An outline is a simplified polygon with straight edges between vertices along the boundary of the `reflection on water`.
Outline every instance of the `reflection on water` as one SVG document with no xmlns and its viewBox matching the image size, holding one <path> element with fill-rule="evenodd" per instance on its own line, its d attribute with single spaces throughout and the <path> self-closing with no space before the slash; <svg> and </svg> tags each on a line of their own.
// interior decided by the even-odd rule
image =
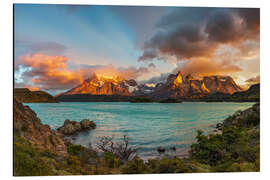
<svg viewBox="0 0 270 180">
<path fill-rule="evenodd" d="M 26 103 L 33 109 L 44 124 L 48 124 L 55 129 L 63 124 L 66 119 L 78 121 L 87 118 L 94 121 L 97 125 L 96 129 L 86 133 L 80 133 L 73 142 L 87 146 L 90 142 L 94 146 L 99 137 L 104 136 L 113 136 L 116 141 L 123 137 L 123 135 L 128 135 L 131 139 L 131 145 L 139 147 L 139 156 L 146 158 L 154 157 L 158 155 L 156 148 L 162 146 L 168 149 L 171 147 L 176 147 L 176 154 L 186 154 L 189 146 L 195 139 L 197 129 L 201 129 L 207 132 L 212 130 L 216 123 L 220 122 L 233 113 L 238 110 L 242 110 L 249 107 L 254 103 L 215 103 L 193 102 L 189 102 L 178 104 L 148 103 L 107 102 L 65 102 L 61 103 Z"/>
</svg>

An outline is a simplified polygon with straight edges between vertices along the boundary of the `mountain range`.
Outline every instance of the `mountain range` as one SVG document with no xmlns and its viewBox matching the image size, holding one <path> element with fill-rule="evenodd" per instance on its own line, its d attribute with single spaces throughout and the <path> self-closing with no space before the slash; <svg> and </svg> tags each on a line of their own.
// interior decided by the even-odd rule
<svg viewBox="0 0 270 180">
<path fill-rule="evenodd" d="M 132 97 L 148 97 L 156 100 L 160 100 L 169 98 L 180 99 L 196 99 L 219 93 L 224 94 L 230 95 L 234 93 L 242 91 L 241 87 L 237 85 L 233 79 L 229 76 L 205 76 L 201 78 L 196 78 L 189 74 L 184 76 L 180 71 L 175 74 L 170 74 L 165 82 L 161 82 L 156 84 L 138 84 L 134 79 L 127 80 L 121 77 L 117 76 L 107 76 L 98 74 L 94 74 L 89 78 L 82 83 L 75 87 L 67 91 L 56 96 L 56 98 L 60 100 L 69 97 L 77 97 L 81 96 L 88 97 L 92 96 L 95 97 L 106 97 L 104 96 L 118 97 L 122 96 L 131 98 Z"/>
</svg>

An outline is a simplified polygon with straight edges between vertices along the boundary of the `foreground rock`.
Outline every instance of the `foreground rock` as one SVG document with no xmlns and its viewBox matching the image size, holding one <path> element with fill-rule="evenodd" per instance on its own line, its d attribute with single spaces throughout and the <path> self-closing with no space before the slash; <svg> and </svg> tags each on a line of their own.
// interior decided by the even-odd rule
<svg viewBox="0 0 270 180">
<path fill-rule="evenodd" d="M 67 120 L 65 120 L 64 125 L 60 127 L 56 130 L 59 130 L 57 131 L 65 135 L 72 135 L 76 133 L 81 131 L 95 129 L 96 125 L 94 122 L 87 119 L 85 119 L 80 122 L 73 121 Z"/>
<path fill-rule="evenodd" d="M 14 99 L 14 135 L 25 139 L 31 142 L 36 147 L 40 149 L 47 149 L 53 152 L 62 154 L 63 153 L 65 154 L 67 149 L 65 140 L 64 139 L 61 134 L 53 130 L 47 125 L 42 124 L 40 120 L 37 116 L 35 112 L 28 106 L 24 106 L 21 102 L 18 101 L 16 97 Z"/>
</svg>

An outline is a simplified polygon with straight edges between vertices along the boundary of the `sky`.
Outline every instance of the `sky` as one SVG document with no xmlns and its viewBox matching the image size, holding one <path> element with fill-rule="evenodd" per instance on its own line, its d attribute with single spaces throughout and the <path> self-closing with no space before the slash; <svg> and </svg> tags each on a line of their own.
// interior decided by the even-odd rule
<svg viewBox="0 0 270 180">
<path fill-rule="evenodd" d="M 246 87 L 251 84 L 259 82 L 260 78 L 260 9 L 220 8 L 171 7 L 129 6 L 59 5 L 15 4 L 14 9 L 14 51 L 15 87 L 26 87 L 32 90 L 43 90 L 56 94 L 70 89 L 79 84 L 94 73 L 122 76 L 128 79 L 134 79 L 140 83 L 155 83 L 166 80 L 167 76 L 178 71 L 200 77 L 211 75 L 231 75 L 239 85 Z"/>
</svg>

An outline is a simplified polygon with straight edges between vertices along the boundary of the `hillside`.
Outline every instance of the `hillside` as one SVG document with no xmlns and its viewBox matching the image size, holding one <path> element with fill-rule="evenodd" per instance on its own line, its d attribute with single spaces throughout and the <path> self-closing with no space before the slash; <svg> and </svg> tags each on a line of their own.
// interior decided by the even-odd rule
<svg viewBox="0 0 270 180">
<path fill-rule="evenodd" d="M 42 91 L 31 91 L 27 88 L 15 88 L 14 91 L 14 96 L 18 101 L 26 103 L 40 103 L 38 102 L 47 103 L 55 103 L 58 101 L 55 98 L 46 92 Z"/>
<path fill-rule="evenodd" d="M 220 102 L 224 101 L 228 102 L 259 102 L 260 100 L 260 84 L 257 84 L 250 86 L 248 90 L 239 92 L 236 92 L 231 95 L 222 93 L 217 93 L 206 96 L 200 99 L 201 101 L 214 102 Z"/>
</svg>

